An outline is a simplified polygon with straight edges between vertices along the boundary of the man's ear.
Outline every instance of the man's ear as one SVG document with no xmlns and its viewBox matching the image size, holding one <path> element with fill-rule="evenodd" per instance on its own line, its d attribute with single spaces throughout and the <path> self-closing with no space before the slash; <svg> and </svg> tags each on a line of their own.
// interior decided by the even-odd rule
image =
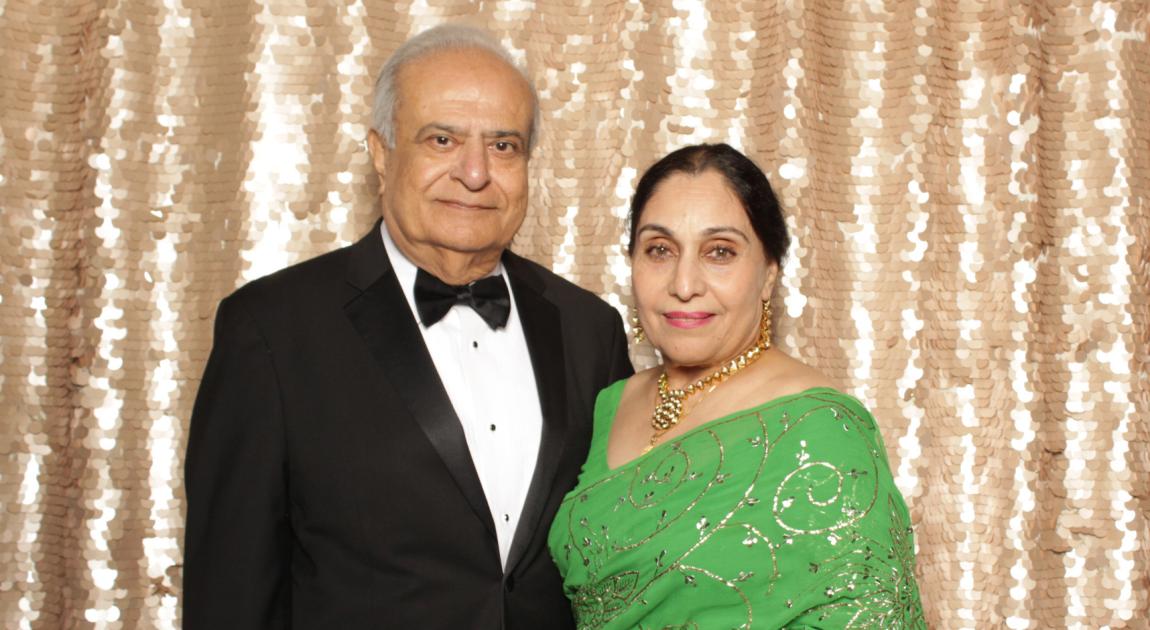
<svg viewBox="0 0 1150 630">
<path fill-rule="evenodd" d="M 373 167 L 378 176 L 381 191 L 384 185 L 384 180 L 386 172 L 386 165 L 389 152 L 385 145 L 383 139 L 376 130 L 370 129 L 367 140 L 368 148 L 370 153 Z"/>
</svg>

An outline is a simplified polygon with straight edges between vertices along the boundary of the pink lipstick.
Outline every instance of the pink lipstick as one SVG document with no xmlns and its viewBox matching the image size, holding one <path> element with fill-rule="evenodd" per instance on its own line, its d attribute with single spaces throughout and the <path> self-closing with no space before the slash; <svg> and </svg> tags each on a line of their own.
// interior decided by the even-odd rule
<svg viewBox="0 0 1150 630">
<path fill-rule="evenodd" d="M 673 311 L 664 313 L 664 317 L 669 325 L 677 328 L 686 329 L 691 329 L 701 327 L 709 323 L 713 316 L 713 314 L 705 312 L 691 312 Z"/>
</svg>

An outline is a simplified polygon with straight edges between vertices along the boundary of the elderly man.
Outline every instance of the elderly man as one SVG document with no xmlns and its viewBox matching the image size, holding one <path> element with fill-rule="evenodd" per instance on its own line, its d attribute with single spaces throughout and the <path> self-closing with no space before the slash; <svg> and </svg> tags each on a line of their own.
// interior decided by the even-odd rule
<svg viewBox="0 0 1150 630">
<path fill-rule="evenodd" d="M 502 48 L 482 32 L 462 27 L 438 27 L 408 41 L 391 57 L 378 78 L 369 149 L 381 186 L 382 222 L 358 243 L 255 281 L 223 300 L 218 310 L 214 346 L 195 405 L 186 459 L 187 519 L 184 578 L 185 628 L 565 628 L 573 623 L 546 541 L 549 524 L 565 492 L 573 485 L 587 451 L 594 399 L 600 388 L 631 373 L 619 314 L 592 295 L 506 250 L 526 213 L 528 161 L 538 110 L 532 86 Z"/>
</svg>

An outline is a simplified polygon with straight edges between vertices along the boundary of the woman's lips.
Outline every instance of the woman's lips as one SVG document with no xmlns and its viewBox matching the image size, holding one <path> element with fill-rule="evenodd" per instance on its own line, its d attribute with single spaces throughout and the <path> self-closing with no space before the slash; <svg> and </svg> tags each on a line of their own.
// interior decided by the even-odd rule
<svg viewBox="0 0 1150 630">
<path fill-rule="evenodd" d="M 664 317 L 668 324 L 676 328 L 687 329 L 697 328 L 708 324 L 713 317 L 713 314 L 705 312 L 682 312 L 676 311 L 664 313 Z"/>
</svg>

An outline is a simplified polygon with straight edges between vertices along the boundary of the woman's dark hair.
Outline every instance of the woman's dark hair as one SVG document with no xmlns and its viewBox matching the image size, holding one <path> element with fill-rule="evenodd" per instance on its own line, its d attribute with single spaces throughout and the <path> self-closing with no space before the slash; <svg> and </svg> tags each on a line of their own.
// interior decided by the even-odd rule
<svg viewBox="0 0 1150 630">
<path fill-rule="evenodd" d="M 762 244 L 768 259 L 780 265 L 788 249 L 789 239 L 784 218 L 776 197 L 764 173 L 745 155 L 726 144 L 701 144 L 681 148 L 665 156 L 649 168 L 640 179 L 631 203 L 629 221 L 630 225 L 629 256 L 634 254 L 636 232 L 643 210 L 660 183 L 675 174 L 698 175 L 712 169 L 721 175 L 730 189 L 740 201 L 756 235 Z"/>
</svg>

